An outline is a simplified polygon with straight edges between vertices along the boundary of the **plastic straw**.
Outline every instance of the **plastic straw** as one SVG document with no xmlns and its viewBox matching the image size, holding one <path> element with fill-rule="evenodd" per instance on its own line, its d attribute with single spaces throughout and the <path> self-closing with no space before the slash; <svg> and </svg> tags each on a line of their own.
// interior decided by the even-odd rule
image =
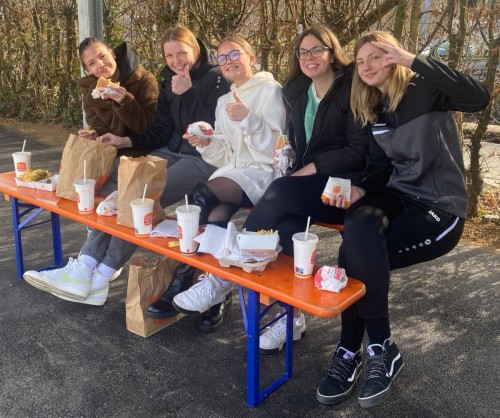
<svg viewBox="0 0 500 418">
<path fill-rule="evenodd" d="M 146 197 L 147 184 L 145 184 L 142 198 L 142 202 L 144 203 L 145 195 Z"/>
<path fill-rule="evenodd" d="M 26 139 L 24 139 L 22 150 L 23 154 L 24 152 L 26 143 Z"/>
<path fill-rule="evenodd" d="M 83 168 L 84 172 L 84 177 L 83 175 L 84 179 L 84 182 L 86 182 L 86 160 L 84 160 L 84 164 Z"/>
<path fill-rule="evenodd" d="M 310 224 L 310 218 L 311 220 L 310 215 L 307 220 L 307 222 L 305 234 L 304 239 L 307 240 L 308 233 Z"/>
<path fill-rule="evenodd" d="M 189 209 L 188 205 L 189 207 L 188 200 L 188 196 L 186 193 L 185 198 L 186 206 L 186 210 L 190 210 Z"/>
</svg>

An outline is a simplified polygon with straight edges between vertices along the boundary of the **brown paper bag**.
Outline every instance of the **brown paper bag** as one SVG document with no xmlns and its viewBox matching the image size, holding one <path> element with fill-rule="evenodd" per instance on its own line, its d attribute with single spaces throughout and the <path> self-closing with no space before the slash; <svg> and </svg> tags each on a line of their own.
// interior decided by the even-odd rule
<svg viewBox="0 0 500 418">
<path fill-rule="evenodd" d="M 165 218 L 166 214 L 160 204 L 160 198 L 165 188 L 167 180 L 167 161 L 159 157 L 153 156 L 148 156 L 136 158 L 121 156 L 118 171 L 118 189 L 117 224 L 134 228 L 130 202 L 135 199 L 142 197 L 145 184 L 147 184 L 147 192 L 145 196 L 155 201 L 153 213 L 153 223 L 156 223 Z"/>
<path fill-rule="evenodd" d="M 84 179 L 84 161 L 86 161 L 86 178 L 95 180 L 95 193 L 110 179 L 113 168 L 113 162 L 116 157 L 117 151 L 115 147 L 90 140 L 73 135 L 70 135 L 64 148 L 62 155 L 56 192 L 56 196 L 72 200 L 77 200 L 74 185 L 74 180 Z"/>
<path fill-rule="evenodd" d="M 160 298 L 168 287 L 171 281 L 175 267 L 180 263 L 170 258 L 158 258 L 154 260 L 148 260 L 144 258 L 133 258 L 129 264 L 129 274 L 126 301 L 126 326 L 128 330 L 143 337 L 147 337 L 157 332 L 175 322 L 180 318 L 180 314 L 170 318 L 160 319 L 153 319 L 144 315 L 144 312 L 151 303 L 153 303 Z"/>
</svg>

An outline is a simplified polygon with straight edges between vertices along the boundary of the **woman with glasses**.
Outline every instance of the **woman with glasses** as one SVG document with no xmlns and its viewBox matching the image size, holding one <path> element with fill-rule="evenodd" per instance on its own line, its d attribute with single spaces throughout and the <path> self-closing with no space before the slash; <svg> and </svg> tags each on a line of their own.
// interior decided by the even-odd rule
<svg viewBox="0 0 500 418">
<path fill-rule="evenodd" d="M 362 179 L 354 183 L 351 193 L 351 206 L 347 208 L 343 198 L 330 199 L 330 204 L 346 210 L 344 229 L 345 235 L 339 251 L 339 265 L 346 269 L 347 274 L 363 282 L 366 287 L 366 295 L 342 313 L 340 339 L 326 375 L 322 380 L 316 393 L 319 403 L 337 404 L 352 394 L 363 359 L 362 342 L 366 331 L 369 342 L 366 348 L 364 375 L 358 397 L 359 405 L 365 408 L 375 406 L 390 396 L 395 378 L 403 366 L 403 358 L 391 335 L 388 301 L 390 270 L 412 265 L 440 257 L 453 249 L 461 237 L 466 217 L 467 194 L 462 149 L 453 111 L 474 112 L 484 109 L 490 100 L 489 92 L 477 81 L 437 61 L 405 51 L 393 36 L 385 32 L 375 31 L 362 36 L 355 45 L 354 52 L 356 65 L 351 96 L 351 107 L 356 121 L 372 128 L 374 138 L 370 143 L 368 165 Z"/>
<path fill-rule="evenodd" d="M 352 72 L 351 58 L 343 51 L 335 34 L 325 26 L 318 24 L 305 29 L 298 37 L 295 43 L 293 60 L 290 73 L 282 91 L 291 109 L 291 123 L 289 129 L 289 136 L 297 157 L 289 176 L 280 178 L 274 181 L 250 214 L 244 225 L 247 230 L 274 229 L 279 231 L 280 241 L 284 255 L 293 256 L 292 234 L 305 230 L 309 215 L 312 222 L 324 222 L 342 224 L 345 211 L 322 203 L 321 195 L 330 176 L 355 179 L 364 168 L 370 132 L 355 122 L 350 107 L 350 95 Z M 286 340 L 286 316 L 282 316 L 276 323 L 260 336 L 260 351 L 270 355 L 281 350 Z M 305 317 L 297 308 L 294 312 L 294 340 L 300 340 L 306 331 Z"/>
<path fill-rule="evenodd" d="M 214 135 L 209 138 L 194 136 L 188 138 L 189 143 L 197 148 L 205 161 L 218 167 L 217 171 L 211 176 L 208 182 L 199 184 L 192 194 L 192 202 L 201 207 L 200 222 L 226 226 L 232 215 L 241 207 L 255 205 L 271 182 L 280 175 L 273 161 L 273 151 L 277 139 L 286 129 L 286 112 L 280 85 L 269 72 L 252 72 L 256 60 L 255 54 L 248 42 L 237 36 L 225 39 L 218 48 L 218 63 L 224 77 L 232 81 L 231 92 L 221 97 L 217 105 Z M 231 293 L 231 283 L 211 274 L 200 276 L 201 281 L 173 298 L 173 305 L 178 311 L 189 314 L 202 312 L 223 301 Z M 219 321 L 209 329 L 213 330 Z"/>
<path fill-rule="evenodd" d="M 229 91 L 228 82 L 223 78 L 213 55 L 199 39 L 186 27 L 176 26 L 166 31 L 161 42 L 165 67 L 162 72 L 163 78 L 160 88 L 154 126 L 145 132 L 120 131 L 121 136 L 110 133 L 98 137 L 97 141 L 109 144 L 124 150 L 136 150 L 153 153 L 168 160 L 168 182 L 160 202 L 163 207 L 173 204 L 190 192 L 198 182 L 207 180 L 216 168 L 204 161 L 194 147 L 181 138 L 190 123 L 202 120 L 213 123 L 218 98 Z M 92 230 L 83 246 L 77 260 L 70 259 L 67 265 L 60 269 L 41 272 L 31 271 L 25 273 L 24 277 L 30 284 L 41 283 L 43 288 L 59 297 L 75 302 L 93 305 L 103 305 L 108 295 L 109 281 L 125 264 L 136 250 L 136 245 L 97 230 Z M 174 294 L 179 291 L 180 283 L 187 278 L 193 278 L 195 269 L 188 266 L 183 266 L 176 269 L 170 287 L 163 296 L 169 305 Z M 162 315 L 154 310 L 147 313 L 156 318 Z M 116 102 L 113 107 L 119 106 Z"/>
</svg>

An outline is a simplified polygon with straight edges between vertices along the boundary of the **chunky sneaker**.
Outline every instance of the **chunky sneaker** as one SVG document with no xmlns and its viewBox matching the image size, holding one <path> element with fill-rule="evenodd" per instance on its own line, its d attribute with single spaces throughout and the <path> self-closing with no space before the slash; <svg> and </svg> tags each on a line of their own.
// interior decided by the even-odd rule
<svg viewBox="0 0 500 418">
<path fill-rule="evenodd" d="M 123 267 L 119 269 L 109 278 L 109 281 L 113 281 L 117 279 L 121 274 L 123 270 Z"/>
<path fill-rule="evenodd" d="M 286 323 L 287 317 L 286 315 L 281 318 L 271 327 L 267 329 L 264 333 L 260 335 L 259 346 L 261 354 L 273 354 L 278 353 L 286 342 Z M 300 317 L 293 320 L 293 342 L 301 339 L 305 336 L 306 326 L 304 314 L 303 316 L 302 312 Z M 280 313 L 276 316 L 282 315 Z"/>
<path fill-rule="evenodd" d="M 103 306 L 108 296 L 109 288 L 108 284 L 111 279 L 103 275 L 94 268 L 93 273 L 91 280 L 91 284 L 89 296 L 86 299 L 82 300 L 67 296 L 51 292 L 53 295 L 58 297 L 64 300 L 85 304 L 97 306 Z"/>
<path fill-rule="evenodd" d="M 362 351 L 361 349 L 352 356 L 342 347 L 338 346 L 332 357 L 331 364 L 326 375 L 321 381 L 316 393 L 316 397 L 319 402 L 323 404 L 337 404 L 349 397 L 355 385 L 362 363 Z"/>
<path fill-rule="evenodd" d="M 211 273 L 199 275 L 199 282 L 192 286 L 187 290 L 178 294 L 173 298 L 172 305 L 180 312 L 188 314 L 203 313 L 215 305 L 224 301 L 227 294 L 231 292 L 232 286 L 230 282 L 223 280 L 223 284 L 221 284 L 221 279 Z"/>
<path fill-rule="evenodd" d="M 43 271 L 28 271 L 24 273 L 23 278 L 31 285 L 45 291 L 82 300 L 86 299 L 89 295 L 91 286 L 92 270 L 84 263 L 70 258 L 67 265 L 62 268 Z"/>
<path fill-rule="evenodd" d="M 395 343 L 389 338 L 384 341 L 383 346 L 379 344 L 372 344 L 367 347 L 367 355 L 364 376 L 364 382 L 360 390 L 358 401 L 361 407 L 367 408 L 375 406 L 390 396 L 392 389 L 392 383 L 404 364 L 401 354 Z"/>
</svg>

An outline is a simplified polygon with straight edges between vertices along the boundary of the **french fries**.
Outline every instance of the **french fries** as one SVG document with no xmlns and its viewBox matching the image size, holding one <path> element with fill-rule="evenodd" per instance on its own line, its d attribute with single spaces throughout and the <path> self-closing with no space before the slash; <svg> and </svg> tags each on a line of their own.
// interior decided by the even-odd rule
<svg viewBox="0 0 500 418">
<path fill-rule="evenodd" d="M 42 169 L 36 169 L 32 170 L 27 170 L 23 175 L 21 179 L 24 182 L 30 182 L 43 180 L 48 178 L 52 176 L 52 173 L 46 170 Z"/>
<path fill-rule="evenodd" d="M 257 230 L 257 235 L 268 235 L 277 234 L 278 232 L 278 230 L 274 230 L 272 229 L 266 230 L 262 229 L 258 231 Z"/>
</svg>

